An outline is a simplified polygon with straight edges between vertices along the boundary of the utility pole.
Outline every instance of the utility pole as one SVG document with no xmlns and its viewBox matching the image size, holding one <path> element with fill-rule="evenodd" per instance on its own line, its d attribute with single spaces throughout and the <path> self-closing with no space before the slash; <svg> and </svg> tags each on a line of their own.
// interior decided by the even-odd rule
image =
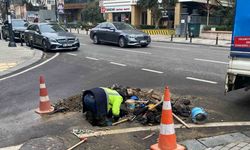
<svg viewBox="0 0 250 150">
<path fill-rule="evenodd" d="M 16 47 L 16 44 L 14 40 L 13 30 L 12 25 L 11 12 L 9 12 L 10 2 L 10 0 L 5 0 L 6 4 L 6 11 L 8 22 L 9 37 L 9 42 L 8 47 Z"/>
<path fill-rule="evenodd" d="M 57 4 L 57 0 L 55 0 L 55 10 L 56 22 L 58 22 L 58 9 L 57 6 L 58 8 Z"/>
<path fill-rule="evenodd" d="M 207 27 L 209 24 L 210 11 L 209 0 L 207 0 Z"/>
</svg>

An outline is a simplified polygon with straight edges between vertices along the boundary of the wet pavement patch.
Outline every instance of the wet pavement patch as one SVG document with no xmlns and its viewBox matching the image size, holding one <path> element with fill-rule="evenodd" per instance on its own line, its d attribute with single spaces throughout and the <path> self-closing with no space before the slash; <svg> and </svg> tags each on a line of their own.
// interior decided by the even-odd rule
<svg viewBox="0 0 250 150">
<path fill-rule="evenodd" d="M 35 138 L 37 139 L 32 139 L 25 143 L 20 149 L 21 150 L 66 150 L 66 148 L 64 144 L 63 140 L 57 137 L 51 137 L 45 136 L 47 137 Z"/>
</svg>

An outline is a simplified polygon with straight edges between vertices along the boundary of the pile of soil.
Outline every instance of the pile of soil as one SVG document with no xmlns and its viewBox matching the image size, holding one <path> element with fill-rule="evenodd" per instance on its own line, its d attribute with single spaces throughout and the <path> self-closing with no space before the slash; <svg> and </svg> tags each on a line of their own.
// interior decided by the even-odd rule
<svg viewBox="0 0 250 150">
<path fill-rule="evenodd" d="M 81 112 L 82 108 L 82 95 L 80 94 L 72 96 L 71 97 L 60 100 L 55 105 L 54 103 L 55 111 L 56 112 L 68 112 L 66 111 L 73 112 Z"/>
<path fill-rule="evenodd" d="M 82 94 L 79 94 L 72 96 L 58 101 L 58 102 L 54 104 L 55 110 L 55 112 L 81 112 L 82 110 Z M 142 100 L 146 100 L 159 101 L 161 98 L 162 93 L 157 91 L 153 91 L 151 88 L 150 90 L 146 89 L 132 88 L 134 89 L 133 94 L 139 97 L 141 101 Z M 179 96 L 172 94 L 171 95 L 171 102 L 174 103 L 179 100 L 185 99 L 189 99 L 191 101 L 191 105 L 196 99 L 197 101 L 197 97 L 189 96 Z"/>
</svg>

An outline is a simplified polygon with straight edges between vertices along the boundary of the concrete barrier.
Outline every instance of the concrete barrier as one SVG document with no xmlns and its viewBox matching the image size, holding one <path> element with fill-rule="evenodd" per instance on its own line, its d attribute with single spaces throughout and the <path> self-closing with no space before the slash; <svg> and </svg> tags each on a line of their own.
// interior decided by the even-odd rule
<svg viewBox="0 0 250 150">
<path fill-rule="evenodd" d="M 143 29 L 142 31 L 150 35 L 170 35 L 175 34 L 175 30 L 163 29 Z"/>
</svg>

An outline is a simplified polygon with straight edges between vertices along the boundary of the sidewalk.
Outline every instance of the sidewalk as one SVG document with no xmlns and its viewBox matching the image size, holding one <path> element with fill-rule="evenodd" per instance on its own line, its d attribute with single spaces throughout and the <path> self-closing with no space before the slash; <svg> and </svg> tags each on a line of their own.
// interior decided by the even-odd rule
<svg viewBox="0 0 250 150">
<path fill-rule="evenodd" d="M 17 47 L 8 47 L 8 41 L 0 40 L 0 46 L 1 44 L 0 53 L 0 77 L 30 65 L 36 62 L 42 58 L 43 54 L 43 52 L 39 50 L 34 49 L 32 50 L 29 48 L 25 46 L 20 46 L 20 43 L 17 43 Z"/>
<path fill-rule="evenodd" d="M 179 143 L 186 146 L 188 150 L 250 150 L 250 131 L 246 131 L 244 132 L 239 132 L 235 133 L 227 134 L 216 136 L 205 138 L 201 138 L 199 139 L 187 140 Z"/>
<path fill-rule="evenodd" d="M 174 35 L 173 40 L 173 42 L 176 43 L 191 44 L 204 45 L 215 46 L 230 47 L 231 45 L 231 41 L 223 40 L 218 40 L 218 45 L 216 45 L 216 40 L 208 39 L 196 38 L 192 38 L 192 43 L 190 43 L 190 39 L 189 37 L 187 41 L 185 37 L 175 37 Z M 171 42 L 171 36 L 159 35 L 151 35 L 151 37 L 152 41 L 159 42 Z"/>
</svg>

